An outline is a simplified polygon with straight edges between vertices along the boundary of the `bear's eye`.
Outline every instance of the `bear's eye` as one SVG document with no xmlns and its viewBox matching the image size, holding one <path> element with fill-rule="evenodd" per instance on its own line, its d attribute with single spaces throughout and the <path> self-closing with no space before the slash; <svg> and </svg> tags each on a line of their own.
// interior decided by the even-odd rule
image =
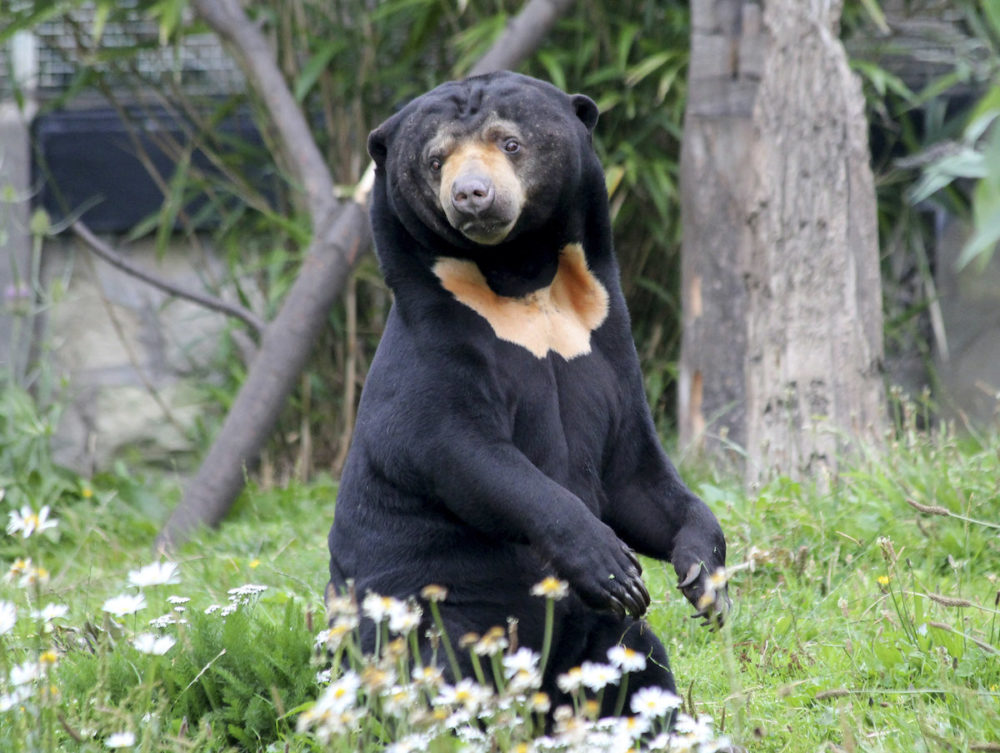
<svg viewBox="0 0 1000 753">
<path fill-rule="evenodd" d="M 510 154 L 518 152 L 520 148 L 520 144 L 516 139 L 510 138 L 505 141 L 503 147 L 504 151 Z"/>
<path fill-rule="evenodd" d="M 436 157 L 432 157 L 429 162 L 429 166 L 432 171 L 436 173 L 440 171 L 442 167 L 442 162 L 440 158 Z"/>
</svg>

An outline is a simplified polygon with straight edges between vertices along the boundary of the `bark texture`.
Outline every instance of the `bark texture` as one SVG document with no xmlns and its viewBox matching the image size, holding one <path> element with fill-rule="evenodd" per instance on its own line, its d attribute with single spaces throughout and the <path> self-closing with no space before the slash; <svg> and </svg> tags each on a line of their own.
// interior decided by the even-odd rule
<svg viewBox="0 0 1000 753">
<path fill-rule="evenodd" d="M 682 349 L 679 408 L 682 444 L 716 450 L 722 445 L 738 447 L 748 484 L 777 472 L 800 479 L 835 470 L 838 454 L 855 441 L 879 441 L 883 430 L 882 317 L 874 184 L 870 169 L 863 96 L 836 33 L 842 6 L 834 0 L 769 0 L 759 3 L 730 0 L 693 0 L 691 82 L 682 166 L 684 206 L 683 291 L 685 327 Z"/>
<path fill-rule="evenodd" d="M 751 183 L 748 163 L 753 137 L 753 107 L 760 76 L 759 66 L 761 50 L 759 4 L 737 0 L 693 0 L 692 7 L 691 62 L 681 158 L 682 208 L 682 279 L 683 331 L 678 390 L 678 421 L 681 446 L 718 455 L 728 447 L 742 448 L 746 442 L 746 403 L 744 365 L 746 350 L 746 302 L 743 258 L 746 247 L 745 206 Z"/>
<path fill-rule="evenodd" d="M 827 0 L 767 0 L 762 18 L 767 41 L 755 111 L 754 186 L 748 221 L 751 239 L 748 259 L 747 448 L 749 482 L 776 470 L 800 478 L 835 470 L 838 454 L 854 440 L 878 441 L 883 431 L 884 390 L 882 377 L 883 331 L 875 192 L 869 154 L 863 95 L 837 36 L 841 4 Z"/>
</svg>

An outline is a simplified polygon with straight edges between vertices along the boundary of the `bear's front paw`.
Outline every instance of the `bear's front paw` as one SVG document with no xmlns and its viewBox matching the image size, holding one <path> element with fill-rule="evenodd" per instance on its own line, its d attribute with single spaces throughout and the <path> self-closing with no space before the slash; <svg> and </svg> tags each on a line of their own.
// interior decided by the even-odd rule
<svg viewBox="0 0 1000 753">
<path fill-rule="evenodd" d="M 641 617 L 649 606 L 650 598 L 642 578 L 642 569 L 634 553 L 611 532 L 608 528 L 606 534 L 588 545 L 580 543 L 570 551 L 564 552 L 555 565 L 560 574 L 568 580 L 585 603 L 596 609 L 610 611 L 623 618 L 627 614 L 636 618 Z"/>
<path fill-rule="evenodd" d="M 703 562 L 697 562 L 690 565 L 684 577 L 678 584 L 678 588 L 698 610 L 691 618 L 703 620 L 702 624 L 708 626 L 713 630 L 723 625 L 731 607 L 731 600 L 728 594 L 724 568 L 718 568 L 715 572 L 709 573 Z"/>
</svg>

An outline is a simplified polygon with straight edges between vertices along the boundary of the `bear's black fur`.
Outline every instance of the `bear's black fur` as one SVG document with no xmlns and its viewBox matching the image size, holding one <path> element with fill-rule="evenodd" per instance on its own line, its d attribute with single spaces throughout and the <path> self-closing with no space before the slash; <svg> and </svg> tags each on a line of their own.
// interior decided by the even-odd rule
<svg viewBox="0 0 1000 753">
<path fill-rule="evenodd" d="M 630 689 L 653 685 L 674 689 L 664 648 L 640 618 L 650 601 L 633 551 L 673 563 L 686 596 L 695 604 L 707 589 L 706 577 L 725 563 L 725 540 L 713 512 L 685 486 L 659 444 L 647 404 L 613 250 L 604 175 L 590 141 L 598 112 L 592 100 L 525 76 L 503 72 L 445 84 L 414 100 L 370 134 L 368 146 L 377 166 L 371 217 L 378 258 L 395 300 L 366 382 L 329 537 L 331 588 L 406 598 L 432 583 L 448 588 L 442 611 L 451 640 L 517 619 L 519 643 L 540 650 L 545 601 L 529 594 L 532 586 L 551 574 L 570 583 L 571 595 L 557 603 L 554 642 L 544 687 L 554 694 L 553 677 L 586 660 L 605 662 L 607 649 L 620 642 L 652 658 Z M 719 620 L 728 600 L 722 588 L 701 611 Z"/>
</svg>

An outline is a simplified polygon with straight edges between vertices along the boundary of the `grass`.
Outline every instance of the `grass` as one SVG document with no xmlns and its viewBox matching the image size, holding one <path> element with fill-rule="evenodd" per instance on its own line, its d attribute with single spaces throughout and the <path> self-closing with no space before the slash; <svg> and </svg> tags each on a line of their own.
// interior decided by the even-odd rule
<svg viewBox="0 0 1000 753">
<path fill-rule="evenodd" d="M 372 669 L 318 684 L 317 634 L 325 627 L 326 532 L 333 515 L 336 482 L 326 478 L 284 489 L 249 489 L 220 530 L 204 533 L 176 554 L 178 583 L 132 586 L 128 575 L 153 562 L 151 546 L 158 525 L 179 495 L 176 482 L 139 478 L 122 468 L 88 482 L 51 466 L 38 446 L 46 436 L 45 419 L 4 426 L 0 484 L 6 491 L 0 513 L 48 507 L 59 524 L 40 532 L 0 535 L 0 600 L 16 610 L 15 623 L 6 631 L 0 603 L 0 751 L 107 751 L 115 743 L 140 751 L 321 750 L 402 750 L 411 743 L 429 751 L 532 749 L 525 721 L 534 718 L 527 705 L 470 712 L 450 687 L 449 723 L 466 731 L 444 735 L 445 708 L 411 700 L 408 710 L 393 717 L 387 698 L 372 691 Z M 883 453 L 854 460 L 825 491 L 780 478 L 748 496 L 733 483 L 706 476 L 693 484 L 719 516 L 727 533 L 734 613 L 726 629 L 712 634 L 691 621 L 670 566 L 646 561 L 646 578 L 655 602 L 649 619 L 667 644 L 689 714 L 712 718 L 715 731 L 754 751 L 1000 751 L 1000 435 L 968 439 L 943 431 L 924 433 L 906 430 Z M 357 715 L 343 728 L 330 720 L 334 691 L 349 696 Z M 612 750 L 610 732 L 592 727 L 573 750 Z M 143 592 L 145 605 L 133 613 L 106 612 L 109 598 Z M 404 645 L 389 668 L 399 682 L 409 673 Z M 157 628 L 149 620 L 165 615 L 178 622 Z M 498 656 L 483 659 L 486 673 L 501 666 Z M 238 590 L 249 583 L 268 587 L 256 594 Z M 486 713 L 484 727 L 468 721 Z M 589 710 L 581 695 L 579 716 Z"/>
</svg>

